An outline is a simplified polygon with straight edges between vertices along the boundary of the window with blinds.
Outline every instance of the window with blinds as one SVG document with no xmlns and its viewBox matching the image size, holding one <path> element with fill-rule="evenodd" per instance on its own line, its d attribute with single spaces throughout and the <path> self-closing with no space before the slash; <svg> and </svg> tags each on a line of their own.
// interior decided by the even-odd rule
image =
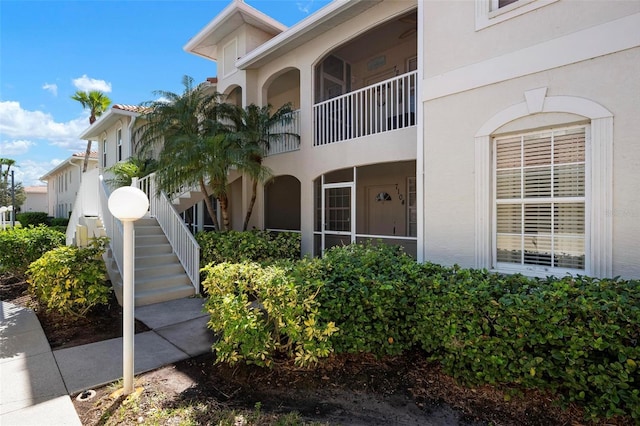
<svg viewBox="0 0 640 426">
<path fill-rule="evenodd" d="M 521 266 L 531 268 L 584 270 L 586 253 L 585 238 L 585 148 L 586 127 L 582 127 L 494 139 L 494 163 L 495 167 L 494 184 L 495 203 L 494 216 L 495 229 L 494 254 L 497 265 Z"/>
</svg>

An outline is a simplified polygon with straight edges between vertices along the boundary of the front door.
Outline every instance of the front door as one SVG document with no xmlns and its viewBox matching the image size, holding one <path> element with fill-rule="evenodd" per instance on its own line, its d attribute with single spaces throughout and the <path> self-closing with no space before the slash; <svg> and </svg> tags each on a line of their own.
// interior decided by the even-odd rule
<svg viewBox="0 0 640 426">
<path fill-rule="evenodd" d="M 399 194 L 397 190 L 397 186 L 393 184 L 387 185 L 373 185 L 367 187 L 367 234 L 384 236 L 395 235 L 404 235 L 404 231 L 403 210 Z"/>
</svg>

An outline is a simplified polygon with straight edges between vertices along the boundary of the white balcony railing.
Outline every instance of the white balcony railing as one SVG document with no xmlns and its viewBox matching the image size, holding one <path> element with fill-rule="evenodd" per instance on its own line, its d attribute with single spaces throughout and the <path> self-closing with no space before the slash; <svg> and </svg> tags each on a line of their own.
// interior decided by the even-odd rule
<svg viewBox="0 0 640 426">
<path fill-rule="evenodd" d="M 413 71 L 314 105 L 314 146 L 319 146 L 384 132 L 395 130 L 415 125 L 417 78 L 417 71 Z"/>
<path fill-rule="evenodd" d="M 136 182 L 137 187 L 147 194 L 150 202 L 149 212 L 152 217 L 155 217 L 171 245 L 175 253 L 185 270 L 197 294 L 199 293 L 200 251 L 199 245 L 180 216 L 176 211 L 172 203 L 164 192 L 157 192 L 155 182 L 155 173 L 141 179 Z"/>
<path fill-rule="evenodd" d="M 291 118 L 284 121 L 271 127 L 271 133 L 276 134 L 282 134 L 278 139 L 279 140 L 271 141 L 269 148 L 266 153 L 266 155 L 272 155 L 295 151 L 300 149 L 300 138 L 292 135 L 300 135 L 300 110 L 297 110 L 290 113 Z"/>
</svg>

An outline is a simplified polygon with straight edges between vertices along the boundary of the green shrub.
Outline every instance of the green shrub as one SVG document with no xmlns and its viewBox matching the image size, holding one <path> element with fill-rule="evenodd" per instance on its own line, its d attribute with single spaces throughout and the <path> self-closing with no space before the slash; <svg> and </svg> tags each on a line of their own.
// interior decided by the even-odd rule
<svg viewBox="0 0 640 426">
<path fill-rule="evenodd" d="M 67 227 L 69 220 L 70 219 L 64 218 L 51 218 L 48 224 L 52 227 Z"/>
<path fill-rule="evenodd" d="M 203 267 L 211 263 L 215 264 L 224 262 L 237 263 L 246 261 L 261 262 L 272 262 L 279 259 L 300 259 L 300 234 L 289 232 L 278 233 L 266 231 L 228 231 L 226 232 L 203 232 L 196 234 L 196 239 L 200 245 L 201 251 L 201 266 Z"/>
<path fill-rule="evenodd" d="M 16 213 L 16 220 L 21 223 L 23 227 L 43 225 L 49 225 L 49 218 L 47 213 L 43 212 L 26 212 L 22 213 Z"/>
<path fill-rule="evenodd" d="M 418 301 L 422 311 L 422 318 L 418 324 L 418 336 L 422 347 L 441 363 L 447 373 L 469 384 L 492 384 L 511 383 L 527 388 L 535 387 L 555 391 L 568 402 L 577 402 L 585 406 L 592 417 L 628 415 L 640 420 L 640 327 L 640 281 L 600 280 L 583 277 L 550 278 L 538 280 L 519 276 L 504 276 L 483 271 L 454 268 L 431 269 L 420 275 L 421 291 Z"/>
<path fill-rule="evenodd" d="M 381 244 L 375 245 L 367 243 L 333 248 L 327 251 L 321 261 L 322 279 L 324 284 L 318 296 L 322 318 L 326 321 L 334 321 L 341 331 L 332 336 L 333 347 L 337 353 L 346 352 L 352 353 L 367 352 L 380 356 L 399 354 L 414 345 L 416 321 L 418 315 L 416 278 L 419 268 L 415 261 L 398 247 Z"/>
<path fill-rule="evenodd" d="M 208 326 L 221 337 L 213 346 L 218 361 L 232 364 L 239 361 L 270 367 L 274 359 L 281 357 L 293 358 L 298 366 L 308 366 L 317 362 L 319 358 L 328 356 L 331 351 L 329 337 L 337 330 L 332 322 L 323 322 L 318 320 L 318 304 L 315 297 L 320 284 L 316 281 L 303 281 L 302 276 L 309 277 L 313 261 L 305 261 L 297 264 L 282 262 L 268 266 L 248 262 L 236 264 L 224 263 L 205 267 L 206 277 L 202 284 L 209 294 L 205 307 L 211 314 Z"/>
<path fill-rule="evenodd" d="M 19 276 L 24 275 L 31 262 L 35 261 L 48 251 L 65 244 L 65 234 L 53 229 L 47 227 L 42 224 L 37 227 L 24 228 L 20 227 L 8 229 L 0 233 L 0 270 L 4 272 L 9 272 Z"/>
<path fill-rule="evenodd" d="M 112 290 L 106 281 L 106 270 L 104 262 L 101 256 L 105 249 L 108 238 L 93 239 L 91 244 L 85 248 L 80 248 L 68 246 L 59 247 L 45 253 L 42 257 L 31 264 L 28 270 L 28 281 L 30 285 L 30 290 L 45 309 L 57 312 L 63 315 L 69 315 L 77 317 L 84 317 L 90 309 L 99 304 L 106 304 L 109 300 L 109 295 Z"/>
</svg>

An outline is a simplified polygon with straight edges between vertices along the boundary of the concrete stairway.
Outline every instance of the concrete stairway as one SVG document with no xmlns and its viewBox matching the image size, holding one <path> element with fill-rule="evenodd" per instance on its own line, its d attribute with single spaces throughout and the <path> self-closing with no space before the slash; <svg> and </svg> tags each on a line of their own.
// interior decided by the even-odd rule
<svg viewBox="0 0 640 426">
<path fill-rule="evenodd" d="M 135 222 L 135 305 L 140 306 L 188 297 L 195 294 L 195 290 L 162 230 L 154 218 L 144 218 Z M 108 262 L 112 283 L 119 303 L 122 304 L 122 280 L 112 260 L 112 263 Z"/>
</svg>

